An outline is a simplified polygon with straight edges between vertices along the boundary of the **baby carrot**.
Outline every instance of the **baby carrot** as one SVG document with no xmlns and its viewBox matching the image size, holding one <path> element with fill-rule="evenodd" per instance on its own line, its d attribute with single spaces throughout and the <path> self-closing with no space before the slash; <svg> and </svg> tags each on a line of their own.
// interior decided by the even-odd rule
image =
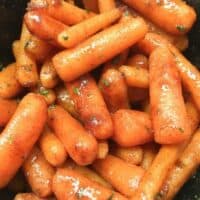
<svg viewBox="0 0 200 200">
<path fill-rule="evenodd" d="M 47 41 L 55 45 L 59 45 L 57 43 L 57 37 L 60 32 L 61 32 L 68 27 L 67 26 L 60 22 L 56 20 L 51 17 L 40 11 L 30 11 L 26 13 L 24 17 L 25 22 L 30 32 L 35 35 L 39 38 L 43 40 Z"/>
<path fill-rule="evenodd" d="M 182 95 L 181 82 L 178 71 L 176 68 L 174 58 L 172 54 L 168 49 L 163 47 L 164 48 L 156 48 L 150 56 L 149 62 L 150 74 L 150 97 L 151 113 L 152 123 L 154 130 L 155 137 L 155 141 L 162 144 L 170 144 L 179 143 L 184 141 L 188 139 L 190 135 L 190 128 L 187 121 L 188 121 L 184 100 Z"/>
<path fill-rule="evenodd" d="M 20 40 L 15 40 L 12 44 L 12 52 L 14 56 L 15 60 L 16 60 L 19 54 Z"/>
<path fill-rule="evenodd" d="M 92 165 L 95 170 L 106 180 L 118 191 L 124 195 L 130 197 L 134 195 L 134 193 L 138 187 L 140 181 L 144 174 L 144 170 L 140 167 L 133 165 L 131 165 L 120 159 L 114 156 L 110 155 L 109 155 L 104 159 L 100 160 L 96 160 Z"/>
<path fill-rule="evenodd" d="M 113 134 L 113 127 L 112 120 L 110 114 L 107 109 L 106 105 L 100 92 L 97 86 L 95 81 L 91 75 L 86 75 L 72 82 L 66 84 L 67 89 L 69 93 L 75 104 L 75 107 L 86 129 L 91 133 L 98 139 L 105 139 L 110 138 Z"/>
<path fill-rule="evenodd" d="M 105 140 L 101 140 L 103 141 L 98 141 L 98 148 L 97 159 L 104 159 L 107 155 L 109 151 L 109 145 L 107 141 Z"/>
<path fill-rule="evenodd" d="M 0 136 L 0 162 L 4 164 L 0 166 L 0 188 L 6 186 L 7 184 L 15 174 L 22 164 L 35 143 L 39 137 L 47 118 L 47 107 L 45 102 L 41 96 L 34 94 L 28 94 L 23 98 L 18 107 L 16 111 L 7 125 L 3 131 Z"/>
<path fill-rule="evenodd" d="M 150 87 L 149 86 L 149 75 L 148 70 L 140 67 L 134 66 L 126 66 L 124 65 L 120 67 L 119 70 L 123 75 L 125 78 L 127 85 L 131 87 L 146 88 Z"/>
<path fill-rule="evenodd" d="M 148 59 L 145 55 L 141 54 L 136 54 L 132 56 L 127 60 L 127 65 L 129 66 L 133 66 L 133 67 L 135 66 L 147 69 L 149 68 L 148 63 Z"/>
<path fill-rule="evenodd" d="M 105 28 L 116 21 L 118 19 L 121 17 L 121 11 L 117 8 L 110 11 L 106 12 L 102 14 L 97 15 L 69 28 L 64 30 L 65 31 L 60 32 L 57 38 L 58 43 L 63 47 L 67 48 L 71 48 L 75 46 L 91 36 L 92 35 L 101 30 Z"/>
<path fill-rule="evenodd" d="M 39 141 L 40 147 L 41 150 L 44 155 L 45 159 L 53 166 L 59 166 L 64 163 L 67 157 L 67 153 L 65 149 L 63 144 L 61 142 L 51 130 L 47 127 L 46 127 L 42 134 Z"/>
<path fill-rule="evenodd" d="M 127 87 L 126 83 L 121 73 L 117 70 L 113 68 L 108 69 L 103 72 L 100 78 L 99 83 L 99 87 L 106 103 L 108 108 L 110 112 L 115 112 L 119 109 L 125 109 L 129 108 L 129 104 Z"/>
<path fill-rule="evenodd" d="M 66 168 L 60 168 L 62 169 L 58 169 L 54 177 L 53 182 L 53 191 L 55 195 L 58 200 L 70 200 L 68 199 L 75 200 L 96 199 L 106 200 L 110 199 L 115 200 L 126 200 L 128 199 L 118 193 L 113 191 L 98 184 L 90 180 L 81 174 L 77 172 L 74 170 Z"/>
<path fill-rule="evenodd" d="M 142 41 L 140 41 L 138 45 L 141 50 L 148 54 L 149 54 L 156 48 L 160 46 L 167 46 L 173 54 L 175 58 L 176 62 L 176 68 L 177 68 L 179 72 L 184 86 L 187 88 L 191 95 L 198 109 L 200 109 L 200 83 L 199 85 L 200 79 L 200 73 L 196 67 L 190 63 L 190 61 L 185 58 L 174 46 L 162 37 L 159 35 L 152 33 L 148 33 Z"/>
<path fill-rule="evenodd" d="M 196 19 L 196 14 L 193 8 L 187 5 L 185 2 L 181 1 L 168 0 L 168 1 L 142 0 L 122 0 L 137 11 L 139 12 L 159 26 L 168 32 L 174 34 L 179 35 L 187 33 L 190 30 Z"/>
<path fill-rule="evenodd" d="M 96 157 L 98 149 L 98 145 L 97 142 L 93 136 L 93 135 L 88 133 L 76 119 L 75 119 L 61 107 L 59 106 L 53 106 L 49 108 L 49 124 L 51 128 L 55 131 L 55 133 L 64 145 L 71 158 L 78 164 L 81 165 L 87 165 L 92 163 Z"/>
<path fill-rule="evenodd" d="M 115 1 L 116 0 L 105 0 L 107 1 L 103 0 L 98 0 L 98 5 L 100 13 L 103 13 L 113 9 L 116 8 Z"/>
<path fill-rule="evenodd" d="M 87 10 L 82 9 L 74 5 L 64 1 L 60 0 L 53 1 L 51 0 L 47 0 L 39 1 L 39 4 L 37 0 L 36 0 L 29 4 L 28 9 L 31 10 L 41 10 L 46 13 L 46 14 L 67 25 L 71 25 L 79 23 L 84 20 L 95 15 L 95 14 Z"/>
<path fill-rule="evenodd" d="M 17 79 L 16 78 L 16 72 L 17 68 L 16 63 L 13 63 L 9 65 L 0 72 L 0 97 L 3 98 L 10 98 L 14 97 L 21 92 L 22 88 Z"/>
<path fill-rule="evenodd" d="M 38 196 L 33 193 L 20 193 L 16 195 L 14 199 L 15 200 L 54 200 L 52 199 L 46 199 L 38 197 Z"/>
<path fill-rule="evenodd" d="M 76 47 L 72 49 L 63 51 L 59 53 L 53 57 L 53 62 L 56 69 L 58 73 L 62 80 L 67 81 L 71 81 L 88 72 L 95 68 L 99 65 L 110 59 L 116 55 L 123 51 L 135 43 L 139 40 L 142 39 L 147 31 L 147 27 L 145 23 L 142 19 L 131 19 L 121 23 L 117 24 L 101 32 L 90 38 Z"/>
<path fill-rule="evenodd" d="M 123 147 L 132 147 L 137 145 L 144 144 L 153 140 L 153 134 L 151 125 L 151 121 L 149 115 L 146 113 L 139 111 L 125 109 L 121 109 L 114 113 L 113 115 L 114 131 L 114 135 L 112 139 L 118 144 Z"/>
<path fill-rule="evenodd" d="M 0 98 L 0 114 L 1 112 L 0 117 L 0 126 L 5 126 L 10 119 L 14 113 L 16 109 L 18 104 L 16 100 L 8 100 Z"/>
<path fill-rule="evenodd" d="M 25 24 L 26 23 L 23 23 L 21 35 L 20 39 L 19 52 L 16 60 L 17 66 L 16 77 L 20 84 L 25 87 L 32 87 L 36 85 L 39 77 L 38 76 L 37 66 L 35 61 L 25 50 L 25 48 L 29 39 L 31 35 Z"/>
<path fill-rule="evenodd" d="M 27 159 L 25 161 L 23 165 L 23 170 L 26 178 L 33 192 L 40 197 L 47 197 L 51 195 L 52 193 L 52 180 L 55 173 L 54 168 L 46 161 L 44 156 L 40 150 L 36 147 L 34 147 L 31 152 Z"/>
</svg>

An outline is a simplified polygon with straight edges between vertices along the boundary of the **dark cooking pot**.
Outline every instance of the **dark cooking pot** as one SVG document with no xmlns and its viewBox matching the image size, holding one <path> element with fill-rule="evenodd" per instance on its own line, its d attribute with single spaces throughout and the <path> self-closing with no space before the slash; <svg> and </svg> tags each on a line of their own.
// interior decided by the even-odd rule
<svg viewBox="0 0 200 200">
<path fill-rule="evenodd" d="M 7 63 L 11 62 L 13 58 L 11 52 L 11 44 L 13 40 L 19 38 L 19 32 L 21 24 L 23 14 L 26 6 L 27 0 L 0 0 L 0 15 L 1 13 L 0 22 L 0 68 L 2 64 L 6 65 Z M 190 45 L 185 54 L 188 58 L 193 63 L 200 68 L 200 0 L 187 0 L 187 2 L 195 8 L 198 14 L 198 22 L 197 22 L 189 36 L 190 38 Z M 200 168 L 197 173 L 191 177 L 191 178 L 184 186 L 175 199 L 178 200 L 200 200 Z M 6 190 L 0 190 L 0 200 L 9 200 L 13 199 L 13 195 L 9 190 L 5 189 Z"/>
</svg>

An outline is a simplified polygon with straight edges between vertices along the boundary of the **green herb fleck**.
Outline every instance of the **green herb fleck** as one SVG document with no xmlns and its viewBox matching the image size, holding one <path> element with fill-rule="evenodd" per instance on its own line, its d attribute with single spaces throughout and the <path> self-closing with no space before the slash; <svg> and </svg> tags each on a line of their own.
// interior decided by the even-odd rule
<svg viewBox="0 0 200 200">
<path fill-rule="evenodd" d="M 125 16 L 129 16 L 130 14 L 129 10 L 124 10 L 126 11 L 122 14 Z"/>
<path fill-rule="evenodd" d="M 68 40 L 70 38 L 66 35 L 64 35 L 62 36 L 63 40 Z"/>
<path fill-rule="evenodd" d="M 50 109 L 55 109 L 56 107 L 56 103 L 55 105 L 54 103 L 50 105 L 49 108 Z"/>
<path fill-rule="evenodd" d="M 79 88 L 75 87 L 73 89 L 74 94 L 79 95 L 80 95 L 80 91 Z"/>
<path fill-rule="evenodd" d="M 114 196 L 114 194 L 110 194 L 112 195 L 106 200 L 113 200 Z"/>
<path fill-rule="evenodd" d="M 110 82 L 108 80 L 104 79 L 103 78 L 102 82 L 104 86 L 109 87 L 110 86 Z"/>
<path fill-rule="evenodd" d="M 4 67 L 3 63 L 0 62 L 0 71 L 2 71 Z"/>
<path fill-rule="evenodd" d="M 25 49 L 29 46 L 30 42 L 29 40 L 25 43 L 24 48 Z"/>
<path fill-rule="evenodd" d="M 183 25 L 177 25 L 176 27 L 178 31 L 184 33 L 186 31 L 186 27 Z"/>
<path fill-rule="evenodd" d="M 49 94 L 49 91 L 45 89 L 42 89 L 38 92 L 42 95 L 45 96 Z"/>
<path fill-rule="evenodd" d="M 177 129 L 182 133 L 184 133 L 184 129 L 180 127 L 180 128 Z"/>
</svg>

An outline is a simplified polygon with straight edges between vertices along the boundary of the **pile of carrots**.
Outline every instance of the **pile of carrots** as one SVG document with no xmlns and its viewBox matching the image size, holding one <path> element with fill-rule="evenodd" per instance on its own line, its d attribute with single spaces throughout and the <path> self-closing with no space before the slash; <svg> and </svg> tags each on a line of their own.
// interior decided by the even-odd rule
<svg viewBox="0 0 200 200">
<path fill-rule="evenodd" d="M 188 61 L 182 53 L 188 46 L 187 34 L 192 27 L 196 19 L 195 10 L 181 0 L 171 0 L 165 1 L 159 0 L 124 0 L 120 1 L 110 0 L 83 0 L 81 8 L 72 0 L 30 0 L 23 21 L 20 39 L 13 42 L 13 53 L 16 61 L 5 68 L 0 74 L 0 188 L 7 188 L 17 194 L 13 200 L 112 200 L 172 200 L 181 187 L 195 171 L 200 163 L 200 129 L 198 128 L 200 120 L 200 73 L 195 66 Z"/>
</svg>

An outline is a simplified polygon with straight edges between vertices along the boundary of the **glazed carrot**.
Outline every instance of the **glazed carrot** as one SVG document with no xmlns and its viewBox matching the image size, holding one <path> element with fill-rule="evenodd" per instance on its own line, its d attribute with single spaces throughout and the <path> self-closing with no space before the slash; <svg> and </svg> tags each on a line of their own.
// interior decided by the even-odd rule
<svg viewBox="0 0 200 200">
<path fill-rule="evenodd" d="M 188 32 L 190 30 L 196 19 L 196 14 L 193 8 L 187 5 L 185 2 L 181 1 L 170 0 L 168 1 L 159 1 L 151 0 L 147 2 L 144 0 L 139 0 L 135 1 L 129 0 L 122 0 L 137 11 L 139 12 L 166 31 L 173 34 L 178 35 L 184 34 Z"/>
<path fill-rule="evenodd" d="M 85 130 L 80 123 L 76 120 L 61 107 L 59 106 L 54 106 L 49 109 L 49 124 L 52 129 L 53 127 L 53 129 L 55 133 L 64 145 L 71 158 L 78 164 L 81 165 L 87 165 L 92 163 L 96 157 L 98 149 L 98 145 L 97 142 L 94 137 Z"/>
<path fill-rule="evenodd" d="M 46 104 L 42 97 L 34 94 L 28 94 L 23 98 L 18 107 L 16 111 L 7 125 L 3 131 L 0 136 L 0 162 L 4 164 L 0 166 L 0 188 L 6 186 L 7 184 L 15 174 L 20 167 L 24 161 L 26 157 L 39 137 L 45 123 L 47 115 L 47 111 Z M 26 126 L 23 125 L 26 124 Z"/>
<path fill-rule="evenodd" d="M 39 82 L 37 85 L 37 87 L 31 88 L 31 92 L 35 92 L 34 93 L 42 95 L 44 99 L 48 105 L 54 104 L 56 99 L 56 95 L 54 91 L 55 90 L 49 89 L 47 89 L 43 87 Z"/>
<path fill-rule="evenodd" d="M 170 144 L 179 143 L 184 141 L 188 139 L 191 133 L 190 128 L 188 124 L 188 119 L 185 106 L 183 97 L 182 95 L 181 82 L 172 53 L 165 47 L 154 50 L 150 57 L 149 61 L 150 75 L 150 98 L 151 112 L 152 124 L 154 129 L 155 141 L 162 144 Z"/>
<path fill-rule="evenodd" d="M 116 0 L 105 0 L 107 1 L 103 0 L 98 0 L 98 5 L 100 13 L 103 13 L 113 9 L 116 8 L 115 1 Z"/>
<path fill-rule="evenodd" d="M 17 79 L 22 86 L 27 87 L 32 87 L 36 85 L 38 80 L 38 75 L 36 63 L 34 59 L 25 51 L 25 47 L 30 37 L 30 33 L 27 28 L 25 24 L 23 23 L 21 35 L 20 39 L 19 52 L 19 53 L 16 60 L 17 64 L 17 68 L 16 75 Z"/>
<path fill-rule="evenodd" d="M 59 33 L 63 31 L 65 29 L 69 27 L 60 22 L 47 15 L 40 11 L 30 11 L 26 13 L 24 17 L 25 22 L 30 32 L 34 35 L 43 40 L 55 45 L 59 45 L 57 41 L 57 37 Z"/>
<path fill-rule="evenodd" d="M 113 127 L 112 120 L 110 114 L 107 109 L 106 105 L 93 77 L 89 75 L 86 75 L 72 82 L 66 84 L 67 89 L 69 93 L 75 104 L 75 107 L 86 129 L 91 133 L 98 139 L 105 139 L 110 138 L 113 134 Z"/>
<path fill-rule="evenodd" d="M 136 66 L 146 69 L 148 69 L 149 65 L 148 67 L 148 59 L 145 55 L 141 54 L 136 54 L 132 56 L 128 59 L 126 64 L 129 66 L 134 66 L 132 67 Z"/>
<path fill-rule="evenodd" d="M 132 9 L 130 12 L 133 16 L 142 17 L 148 25 L 148 32 L 151 33 L 155 33 L 160 35 L 171 43 L 177 48 L 181 51 L 183 51 L 188 47 L 188 43 L 189 43 L 187 35 L 177 35 L 171 34 L 165 31 L 161 28 L 156 25 L 146 18 L 145 18 L 134 10 Z"/>
<path fill-rule="evenodd" d="M 163 145 L 160 149 L 152 164 L 145 174 L 140 183 L 137 192 L 132 196 L 131 200 L 143 200 L 143 199 L 147 200 L 151 200 L 157 197 L 157 195 L 168 173 L 169 169 L 173 166 L 181 152 L 181 148 L 177 148 L 177 145 Z"/>
<path fill-rule="evenodd" d="M 51 60 L 49 59 L 47 59 L 43 64 L 41 68 L 40 75 L 40 79 L 41 83 L 45 88 L 49 88 L 49 89 L 53 88 L 58 84 L 59 80 L 55 69 Z"/>
<path fill-rule="evenodd" d="M 65 149 L 63 144 L 61 142 L 51 130 L 47 127 L 46 127 L 42 134 L 39 141 L 40 147 L 41 150 L 44 155 L 45 159 L 53 166 L 58 166 L 62 165 L 65 161 L 67 157 L 67 153 Z"/>
<path fill-rule="evenodd" d="M 173 199 L 176 194 L 193 173 L 196 171 L 199 166 L 200 160 L 199 154 L 200 148 L 199 141 L 200 143 L 200 129 L 198 129 L 193 137 L 191 141 L 178 160 L 175 165 L 169 172 L 168 176 L 163 185 L 159 194 L 163 200 L 169 200 Z"/>
<path fill-rule="evenodd" d="M 129 87 L 128 90 L 128 96 L 131 103 L 142 101 L 148 98 L 149 94 L 148 88 L 144 89 L 146 88 Z"/>
<path fill-rule="evenodd" d="M 57 96 L 56 103 L 61 106 L 67 111 L 75 118 L 78 119 L 80 118 L 78 113 L 75 107 L 75 103 L 73 99 L 71 97 L 65 86 L 60 86 L 56 88 L 56 94 Z"/>
<path fill-rule="evenodd" d="M 143 148 L 141 146 L 131 147 L 126 148 L 115 145 L 111 148 L 111 153 L 116 156 L 120 158 L 128 163 L 135 165 L 140 165 L 143 159 Z"/>
<path fill-rule="evenodd" d="M 16 109 L 18 104 L 16 100 L 8 100 L 0 98 L 0 126 L 5 126 L 10 119 L 14 113 Z"/>
<path fill-rule="evenodd" d="M 83 0 L 84 8 L 87 10 L 97 13 L 99 12 L 98 4 L 98 0 L 91 0 L 93 1 L 89 0 Z"/>
<path fill-rule="evenodd" d="M 58 169 L 55 176 L 54 175 L 53 184 L 53 190 L 55 195 L 58 200 L 67 200 L 69 199 L 74 200 L 95 199 L 99 199 L 106 200 L 112 198 L 112 200 L 127 200 L 127 199 L 118 193 L 117 193 L 102 186 L 90 180 L 79 173 L 71 169 L 64 168 L 62 169 Z"/>
<path fill-rule="evenodd" d="M 0 72 L 0 97 L 3 98 L 10 98 L 14 97 L 22 91 L 22 87 L 21 86 L 16 78 L 16 72 L 17 68 L 16 63 L 13 63 L 9 65 Z"/>
<path fill-rule="evenodd" d="M 20 40 L 15 40 L 12 44 L 12 51 L 15 59 L 16 61 L 18 54 L 19 56 L 19 52 Z"/>
<path fill-rule="evenodd" d="M 19 193 L 21 194 L 17 194 L 14 199 L 15 200 L 50 200 L 50 199 L 45 199 L 47 198 L 43 199 L 45 198 L 40 198 L 33 193 Z M 51 200 L 54 200 L 52 198 Z"/>
<path fill-rule="evenodd" d="M 42 3 L 36 0 L 31 2 L 28 7 L 29 10 L 41 10 L 47 14 L 48 15 L 56 19 L 57 20 L 62 22 L 67 25 L 71 25 L 79 23 L 84 20 L 95 15 L 95 14 L 87 10 L 82 9 L 76 6 L 64 1 L 60 0 L 53 1 L 51 0 L 43 0 Z"/>
<path fill-rule="evenodd" d="M 127 85 L 133 87 L 144 88 L 148 88 L 149 84 L 149 77 L 148 70 L 140 67 L 134 66 L 126 66 L 124 65 L 120 67 L 119 70 L 123 75 L 125 78 Z"/>
<path fill-rule="evenodd" d="M 65 1 L 73 5 L 75 4 L 74 0 L 67 0 Z"/>
<path fill-rule="evenodd" d="M 31 35 L 25 46 L 25 50 L 39 63 L 43 63 L 47 57 L 49 57 L 53 54 L 54 50 L 52 46 L 48 43 L 32 35 Z"/>
<path fill-rule="evenodd" d="M 149 54 L 156 48 L 160 46 L 168 46 L 168 47 L 173 54 L 175 58 L 176 62 L 176 66 L 179 71 L 184 86 L 186 86 L 199 110 L 200 108 L 200 84 L 199 86 L 200 78 L 200 73 L 197 68 L 188 61 L 175 47 L 162 37 L 159 35 L 151 33 L 148 33 L 143 40 L 139 42 L 139 48 L 146 53 Z"/>
<path fill-rule="evenodd" d="M 151 128 L 151 123 L 149 115 L 143 112 L 139 111 L 124 109 L 120 109 L 115 113 L 113 114 L 114 132 L 113 140 L 118 144 L 123 147 L 130 147 L 142 144 L 144 144 L 153 140 L 153 134 Z"/>
<path fill-rule="evenodd" d="M 107 141 L 98 141 L 98 148 L 97 159 L 104 159 L 107 155 L 109 151 L 109 145 Z"/>
<path fill-rule="evenodd" d="M 66 29 L 60 33 L 59 34 L 57 38 L 57 40 L 60 45 L 61 46 L 67 48 L 71 48 L 77 45 L 96 33 L 101 30 L 105 28 L 116 21 L 118 19 L 121 17 L 121 11 L 117 8 L 110 11 L 106 12 L 102 14 L 97 15 L 69 28 Z"/>
<path fill-rule="evenodd" d="M 131 19 L 125 22 L 117 24 L 101 32 L 90 38 L 76 47 L 70 50 L 66 50 L 61 52 L 54 56 L 53 61 L 55 68 L 62 80 L 67 81 L 71 81 L 75 79 L 89 71 L 95 68 L 99 65 L 110 59 L 126 49 L 144 37 L 144 35 L 147 31 L 147 27 L 143 20 L 139 19 Z M 109 48 L 112 47 L 112 49 Z"/>
<path fill-rule="evenodd" d="M 196 106 L 191 98 L 190 98 L 188 99 L 187 100 L 185 104 L 187 113 L 187 115 L 189 120 L 188 122 L 190 126 L 192 134 L 195 130 L 196 130 L 200 121 L 200 114 Z"/>
<path fill-rule="evenodd" d="M 111 68 L 104 71 L 101 76 L 98 84 L 105 101 L 110 112 L 115 112 L 119 109 L 125 109 L 129 108 L 129 102 L 128 97 L 127 86 L 125 81 L 122 75 L 118 70 Z"/>
<path fill-rule="evenodd" d="M 70 169 L 72 169 L 77 172 L 81 174 L 90 180 L 95 182 L 109 189 L 113 189 L 111 185 L 100 176 L 94 171 L 93 170 L 89 168 L 84 166 L 80 166 L 75 163 L 72 161 L 68 159 L 64 165 L 64 167 L 66 167 Z"/>
<path fill-rule="evenodd" d="M 144 174 L 144 170 L 140 167 L 133 165 L 131 165 L 120 159 L 114 156 L 110 155 L 108 155 L 105 159 L 101 160 L 96 160 L 92 165 L 95 170 L 106 180 L 118 191 L 122 194 L 128 197 L 134 196 L 133 195 L 138 187 L 140 181 Z"/>
<path fill-rule="evenodd" d="M 144 145 L 143 149 L 144 151 L 143 159 L 141 163 L 142 168 L 146 170 L 148 170 L 153 162 L 153 161 L 155 158 L 158 152 L 158 148 L 155 144 L 151 143 L 149 144 Z"/>
<path fill-rule="evenodd" d="M 40 197 L 47 197 L 51 195 L 52 193 L 52 180 L 55 173 L 54 168 L 46 161 L 44 156 L 40 150 L 36 147 L 34 147 L 31 152 L 27 159 L 25 161 L 23 165 L 23 170 L 26 178 L 33 192 Z"/>
</svg>

